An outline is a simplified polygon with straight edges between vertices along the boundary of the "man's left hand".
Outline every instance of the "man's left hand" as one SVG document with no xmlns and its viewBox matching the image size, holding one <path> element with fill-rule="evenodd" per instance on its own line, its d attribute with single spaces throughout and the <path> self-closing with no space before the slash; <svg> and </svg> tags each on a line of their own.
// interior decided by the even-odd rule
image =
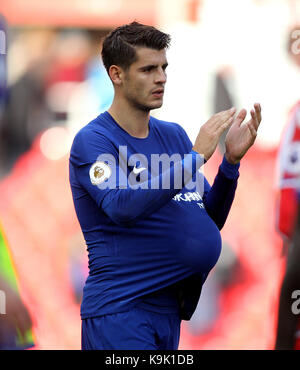
<svg viewBox="0 0 300 370">
<path fill-rule="evenodd" d="M 226 136 L 225 143 L 226 150 L 225 155 L 228 162 L 233 164 L 237 164 L 242 158 L 255 141 L 257 135 L 257 131 L 261 121 L 261 107 L 259 103 L 255 103 L 254 106 L 254 110 L 251 110 L 251 118 L 249 121 L 242 125 L 247 113 L 248 112 L 244 109 L 241 110 L 230 128 Z"/>
</svg>

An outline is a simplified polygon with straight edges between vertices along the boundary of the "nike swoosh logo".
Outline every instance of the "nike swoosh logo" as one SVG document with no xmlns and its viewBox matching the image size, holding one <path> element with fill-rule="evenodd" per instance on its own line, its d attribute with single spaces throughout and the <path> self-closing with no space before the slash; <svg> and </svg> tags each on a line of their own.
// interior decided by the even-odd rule
<svg viewBox="0 0 300 370">
<path fill-rule="evenodd" d="M 133 171 L 134 175 L 138 175 L 139 174 L 143 171 L 147 169 L 143 167 L 137 168 L 135 167 L 137 166 L 134 166 Z"/>
</svg>

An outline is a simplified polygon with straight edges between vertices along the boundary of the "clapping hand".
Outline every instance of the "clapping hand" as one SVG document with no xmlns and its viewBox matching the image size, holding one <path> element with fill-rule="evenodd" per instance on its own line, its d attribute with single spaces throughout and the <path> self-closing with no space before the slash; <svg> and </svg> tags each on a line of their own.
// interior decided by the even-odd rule
<svg viewBox="0 0 300 370">
<path fill-rule="evenodd" d="M 206 161 L 211 157 L 215 150 L 218 144 L 220 138 L 223 132 L 230 127 L 233 123 L 233 117 L 236 111 L 237 110 L 234 108 L 214 114 L 205 124 L 201 126 L 199 133 L 192 149 L 203 155 Z"/>
<path fill-rule="evenodd" d="M 257 135 L 257 131 L 261 121 L 261 107 L 259 103 L 254 104 L 254 110 L 250 110 L 251 115 L 251 119 L 249 121 L 242 125 L 247 113 L 246 109 L 242 109 L 236 117 L 228 132 L 226 136 L 225 143 L 226 153 L 225 151 L 225 156 L 228 162 L 233 164 L 237 164 L 242 158 L 248 150 L 254 143 Z"/>
</svg>

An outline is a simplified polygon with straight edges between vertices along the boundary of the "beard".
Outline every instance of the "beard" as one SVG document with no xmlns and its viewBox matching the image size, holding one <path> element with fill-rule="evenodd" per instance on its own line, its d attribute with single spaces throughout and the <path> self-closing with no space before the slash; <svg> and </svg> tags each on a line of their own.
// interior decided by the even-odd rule
<svg viewBox="0 0 300 370">
<path fill-rule="evenodd" d="M 162 102 L 158 102 L 150 104 L 140 101 L 142 100 L 134 96 L 127 96 L 127 99 L 131 106 L 134 108 L 144 112 L 149 113 L 151 110 L 160 108 L 162 106 Z"/>
<path fill-rule="evenodd" d="M 151 110 L 159 108 L 162 106 L 162 101 L 155 101 L 149 102 L 149 97 L 151 100 L 151 95 L 149 91 L 149 93 L 145 93 L 145 88 L 136 84 L 131 83 L 129 78 L 128 76 L 125 80 L 126 82 L 125 87 L 123 91 L 125 97 L 129 104 L 135 109 L 139 110 L 143 112 L 149 113 Z"/>
<path fill-rule="evenodd" d="M 139 102 L 135 100 L 131 100 L 130 103 L 134 108 L 140 110 L 144 112 L 149 113 L 153 108 L 149 106 Z"/>
</svg>

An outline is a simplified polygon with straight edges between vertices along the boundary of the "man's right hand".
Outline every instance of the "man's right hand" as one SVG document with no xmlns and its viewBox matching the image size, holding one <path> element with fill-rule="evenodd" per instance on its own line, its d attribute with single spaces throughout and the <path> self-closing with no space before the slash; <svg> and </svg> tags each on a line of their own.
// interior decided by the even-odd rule
<svg viewBox="0 0 300 370">
<path fill-rule="evenodd" d="M 214 114 L 205 124 L 203 124 L 196 139 L 195 143 L 192 149 L 193 150 L 204 156 L 206 161 L 211 157 L 215 150 L 218 144 L 220 138 L 224 131 L 230 127 L 233 122 L 233 117 L 236 111 L 236 108 L 231 108 L 231 109 Z"/>
</svg>

